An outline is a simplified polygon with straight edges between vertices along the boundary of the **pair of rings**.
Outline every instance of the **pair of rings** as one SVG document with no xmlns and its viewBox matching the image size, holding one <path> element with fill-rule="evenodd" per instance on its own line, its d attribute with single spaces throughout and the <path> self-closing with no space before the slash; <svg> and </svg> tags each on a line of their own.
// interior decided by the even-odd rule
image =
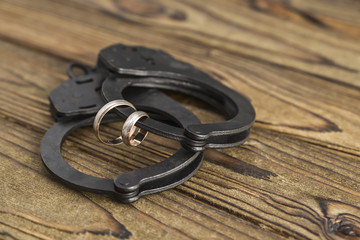
<svg viewBox="0 0 360 240">
<path fill-rule="evenodd" d="M 97 113 L 94 120 L 93 124 L 93 128 L 95 132 L 95 134 L 99 141 L 107 145 L 112 145 L 110 146 L 118 145 L 123 143 L 129 146 L 138 146 L 146 137 L 149 131 L 142 129 L 135 126 L 136 122 L 143 118 L 149 118 L 148 114 L 142 111 L 137 111 L 133 104 L 125 100 L 114 100 L 109 102 L 102 107 Z M 100 128 L 101 122 L 105 115 L 114 108 L 124 106 L 130 107 L 135 110 L 124 122 L 122 130 L 121 135 L 111 140 L 104 140 L 101 136 L 100 132 Z"/>
</svg>

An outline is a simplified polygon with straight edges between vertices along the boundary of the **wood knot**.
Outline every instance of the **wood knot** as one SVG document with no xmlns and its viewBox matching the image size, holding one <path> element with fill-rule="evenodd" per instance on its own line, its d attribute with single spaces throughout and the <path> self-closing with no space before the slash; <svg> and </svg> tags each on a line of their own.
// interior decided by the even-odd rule
<svg viewBox="0 0 360 240">
<path fill-rule="evenodd" d="M 186 13 L 180 10 L 176 9 L 172 9 L 169 7 L 163 5 L 156 1 L 150 0 L 119 0 L 116 2 L 118 7 L 123 11 L 143 17 L 154 18 L 165 18 L 178 21 L 186 21 L 187 17 Z"/>
<path fill-rule="evenodd" d="M 186 13 L 182 11 L 178 10 L 175 10 L 171 13 L 170 13 L 169 17 L 174 20 L 181 21 L 185 21 L 187 17 Z"/>
<path fill-rule="evenodd" d="M 154 17 L 163 14 L 165 10 L 165 8 L 157 2 L 149 0 L 117 0 L 117 4 L 122 10 L 132 14 L 134 14 L 145 17 Z"/>
<path fill-rule="evenodd" d="M 329 234 L 333 234 L 346 239 L 360 239 L 360 208 L 351 205 L 336 201 L 320 199 L 319 202 L 325 217 L 326 217 L 326 228 Z"/>
</svg>

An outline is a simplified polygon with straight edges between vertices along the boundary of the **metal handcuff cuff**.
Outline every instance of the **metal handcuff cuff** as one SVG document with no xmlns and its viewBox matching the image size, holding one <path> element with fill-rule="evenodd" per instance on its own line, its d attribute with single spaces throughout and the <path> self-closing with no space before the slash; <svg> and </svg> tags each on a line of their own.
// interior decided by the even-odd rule
<svg viewBox="0 0 360 240">
<path fill-rule="evenodd" d="M 118 44 L 107 47 L 100 51 L 96 68 L 90 68 L 78 63 L 69 64 L 68 71 L 69 79 L 49 94 L 50 104 L 50 111 L 57 122 L 46 133 L 41 144 L 41 158 L 48 170 L 61 180 L 77 189 L 113 195 L 119 202 L 127 203 L 135 201 L 142 196 L 172 188 L 182 183 L 195 174 L 200 167 L 203 160 L 203 151 L 207 148 L 220 148 L 237 146 L 241 144 L 248 138 L 251 127 L 255 119 L 255 111 L 247 98 L 223 85 L 205 73 L 187 63 L 175 59 L 170 55 L 160 50 Z M 139 144 L 148 131 L 157 135 L 178 141 L 183 145 L 176 153 L 159 163 L 140 169 L 118 175 L 115 179 L 104 179 L 85 174 L 71 167 L 63 158 L 61 152 L 62 143 L 71 132 L 80 127 L 91 126 L 94 122 L 94 116 L 98 113 L 96 121 L 99 125 L 103 117 L 105 122 L 119 121 L 119 117 L 130 121 L 127 130 L 122 129 L 129 135 L 120 140 L 125 141 L 133 140 L 134 145 Z M 224 114 L 227 120 L 220 123 L 201 124 L 198 118 L 190 111 L 157 89 L 165 89 L 187 94 L 210 104 Z M 125 109 L 114 108 L 109 105 L 118 103 L 122 104 L 125 99 L 133 106 Z M 71 72 L 74 67 L 82 68 L 84 74 L 76 76 Z M 136 115 L 135 109 L 139 109 L 149 116 L 145 118 Z M 116 114 L 104 116 L 110 109 L 114 109 Z M 138 134 L 132 133 L 135 127 L 140 129 Z M 112 143 L 116 143 L 121 139 L 115 139 Z M 135 139 L 128 136 L 135 135 Z"/>
</svg>

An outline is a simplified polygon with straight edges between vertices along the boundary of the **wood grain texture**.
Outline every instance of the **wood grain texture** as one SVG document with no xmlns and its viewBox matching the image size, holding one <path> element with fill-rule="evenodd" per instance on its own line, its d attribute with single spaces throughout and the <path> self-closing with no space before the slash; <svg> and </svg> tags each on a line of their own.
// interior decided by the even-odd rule
<svg viewBox="0 0 360 240">
<path fill-rule="evenodd" d="M 1 186 L 0 209 L 0 239 L 298 239 L 360 239 L 360 11 L 360 2 L 355 0 L 284 1 L 280 0 L 240 0 L 178 1 L 144 0 L 92 1 L 9 0 L 0 2 L 0 154 Z M 65 71 L 68 62 L 74 60 L 93 66 L 99 49 L 116 42 L 160 48 L 202 69 L 226 85 L 248 96 L 256 109 L 257 119 L 249 140 L 241 147 L 206 151 L 204 164 L 198 173 L 184 184 L 172 190 L 146 197 L 130 205 L 124 205 L 104 196 L 72 190 L 59 183 L 46 170 L 38 156 L 41 137 L 54 122 L 48 110 L 47 94 L 67 78 Z M 113 177 L 117 174 L 153 164 L 162 160 L 176 151 L 178 143 L 152 135 L 137 149 L 105 147 L 97 142 L 90 129 L 80 129 L 65 141 L 63 151 L 66 160 L 74 167 L 88 174 L 101 177 Z M 204 122 L 222 122 L 223 118 L 205 104 L 181 95 L 169 94 L 192 111 Z M 113 130 L 117 126 L 111 125 L 107 127 Z"/>
</svg>

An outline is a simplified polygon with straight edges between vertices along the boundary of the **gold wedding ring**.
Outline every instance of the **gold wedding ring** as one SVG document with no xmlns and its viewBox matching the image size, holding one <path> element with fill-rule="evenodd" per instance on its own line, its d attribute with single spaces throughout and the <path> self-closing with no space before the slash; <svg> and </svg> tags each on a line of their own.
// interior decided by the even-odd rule
<svg viewBox="0 0 360 240">
<path fill-rule="evenodd" d="M 125 122 L 123 126 L 122 133 L 123 142 L 127 145 L 130 146 L 137 146 L 146 138 L 148 131 L 142 129 L 135 126 L 136 122 L 142 118 L 147 117 L 145 118 L 149 118 L 148 114 L 142 111 L 136 111 L 129 116 Z"/>
<path fill-rule="evenodd" d="M 100 132 L 100 128 L 101 122 L 105 115 L 114 108 L 122 106 L 127 106 L 132 108 L 135 110 L 137 109 L 129 102 L 125 100 L 114 100 L 110 102 L 109 102 L 102 107 L 97 113 L 94 120 L 93 124 L 93 128 L 95 132 L 95 134 L 99 141 L 107 145 L 118 145 L 122 143 L 123 141 L 121 136 L 111 140 L 103 140 L 101 137 Z"/>
<path fill-rule="evenodd" d="M 136 111 L 136 108 L 129 102 L 125 100 L 115 100 L 106 104 L 98 111 L 96 115 L 93 123 L 93 127 L 95 134 L 99 141 L 107 145 L 118 145 L 124 142 L 127 146 L 137 146 L 146 138 L 148 131 L 142 129 L 135 126 L 136 122 L 145 117 L 149 118 L 148 114 L 142 111 Z M 110 140 L 104 140 L 101 138 L 100 129 L 101 122 L 105 115 L 114 108 L 121 106 L 127 106 L 133 108 L 135 111 L 128 117 L 124 123 L 122 130 L 122 135 L 114 139 Z"/>
</svg>

